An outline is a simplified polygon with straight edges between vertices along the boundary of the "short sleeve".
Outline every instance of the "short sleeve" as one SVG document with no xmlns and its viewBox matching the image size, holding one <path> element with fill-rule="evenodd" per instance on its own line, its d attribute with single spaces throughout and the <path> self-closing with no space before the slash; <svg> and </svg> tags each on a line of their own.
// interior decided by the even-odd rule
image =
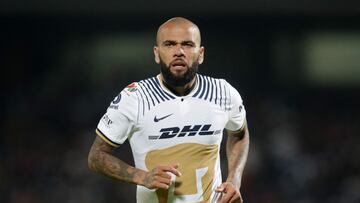
<svg viewBox="0 0 360 203">
<path fill-rule="evenodd" d="M 230 99 L 230 104 L 229 119 L 227 123 L 226 124 L 225 128 L 232 131 L 237 131 L 241 129 L 244 125 L 246 118 L 246 112 L 245 108 L 243 104 L 243 101 L 238 91 L 228 83 L 227 82 L 228 89 L 229 87 Z"/>
<path fill-rule="evenodd" d="M 106 112 L 100 120 L 96 130 L 96 134 L 109 144 L 115 147 L 117 147 L 125 141 L 128 137 L 137 122 L 138 110 L 137 83 L 132 83 L 120 92 L 114 99 L 110 104 Z"/>
</svg>

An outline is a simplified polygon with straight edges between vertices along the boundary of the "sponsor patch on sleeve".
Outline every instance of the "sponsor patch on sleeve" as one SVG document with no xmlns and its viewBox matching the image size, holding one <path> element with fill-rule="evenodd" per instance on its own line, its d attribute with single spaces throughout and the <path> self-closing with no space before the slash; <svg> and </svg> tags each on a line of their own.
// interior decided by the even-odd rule
<svg viewBox="0 0 360 203">
<path fill-rule="evenodd" d="M 113 122 L 106 113 L 102 118 L 101 120 L 106 127 L 109 128 L 110 128 L 113 123 Z"/>
<path fill-rule="evenodd" d="M 129 92 L 133 92 L 137 91 L 138 87 L 137 88 L 137 83 L 133 82 L 135 83 L 132 83 L 125 88 L 125 90 Z"/>
</svg>

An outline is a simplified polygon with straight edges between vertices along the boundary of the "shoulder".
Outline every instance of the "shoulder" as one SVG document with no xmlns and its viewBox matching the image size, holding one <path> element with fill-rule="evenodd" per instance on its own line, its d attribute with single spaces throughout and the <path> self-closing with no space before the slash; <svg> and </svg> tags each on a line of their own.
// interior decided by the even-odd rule
<svg viewBox="0 0 360 203">
<path fill-rule="evenodd" d="M 222 78 L 218 78 L 206 75 L 198 74 L 197 73 L 197 78 L 200 86 L 224 86 L 228 83 L 227 82 L 226 80 Z"/>
<path fill-rule="evenodd" d="M 230 93 L 235 94 L 236 94 L 240 95 L 238 90 L 231 84 L 226 80 L 224 79 L 222 79 L 225 84 L 226 84 L 227 88 L 229 88 Z"/>
<path fill-rule="evenodd" d="M 148 92 L 156 88 L 160 85 L 158 80 L 156 76 L 152 77 L 150 77 L 131 84 L 132 85 L 136 86 L 136 90 L 139 90 L 140 93 Z"/>
<path fill-rule="evenodd" d="M 215 81 L 223 85 L 230 85 L 227 81 L 226 79 L 222 78 L 215 77 L 207 75 L 199 74 L 198 72 L 197 76 L 199 80 L 206 81 L 206 80 L 212 82 L 210 81 Z"/>
<path fill-rule="evenodd" d="M 123 92 L 130 95 L 133 94 L 137 94 L 134 92 L 137 92 L 139 88 L 139 86 L 138 82 L 132 82 L 132 83 L 126 86 L 122 91 Z"/>
<path fill-rule="evenodd" d="M 242 98 L 238 90 L 229 82 L 226 79 L 222 78 L 214 78 L 214 80 L 218 80 L 219 81 L 219 85 L 223 86 L 226 92 L 229 92 L 229 95 L 231 102 L 240 103 L 242 103 Z"/>
<path fill-rule="evenodd" d="M 148 78 L 139 81 L 133 82 L 128 85 L 124 88 L 122 90 L 115 98 L 113 102 L 114 103 L 118 103 L 122 102 L 126 103 L 131 106 L 135 106 L 139 102 L 144 100 L 145 99 L 151 99 L 151 101 L 156 99 L 161 96 L 160 88 L 160 84 L 156 76 Z"/>
<path fill-rule="evenodd" d="M 117 94 L 110 104 L 111 105 L 107 108 L 117 110 L 119 109 L 119 107 L 127 106 L 131 106 L 137 103 L 138 96 L 137 95 L 138 87 L 138 83 L 136 82 L 132 82 L 120 91 L 121 92 Z"/>
<path fill-rule="evenodd" d="M 131 83 L 124 88 L 122 90 L 119 94 L 118 97 L 124 97 L 122 98 L 117 98 L 120 99 L 131 98 L 136 99 L 137 97 L 137 96 L 139 89 L 139 83 L 137 82 L 133 82 Z"/>
<path fill-rule="evenodd" d="M 227 80 L 223 78 L 219 78 L 205 75 L 199 74 L 197 74 L 199 80 L 200 86 L 203 83 L 210 83 L 212 85 L 216 86 L 220 86 L 220 87 L 225 89 L 231 93 L 238 93 L 237 89 L 232 86 Z"/>
</svg>

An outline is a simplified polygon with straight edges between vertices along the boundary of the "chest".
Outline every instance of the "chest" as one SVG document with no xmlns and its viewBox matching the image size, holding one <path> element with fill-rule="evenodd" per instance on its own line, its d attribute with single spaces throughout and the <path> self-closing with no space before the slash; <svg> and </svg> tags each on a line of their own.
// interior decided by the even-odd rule
<svg viewBox="0 0 360 203">
<path fill-rule="evenodd" d="M 222 137 L 222 132 L 227 121 L 229 113 L 218 105 L 195 98 L 179 98 L 177 99 L 162 103 L 139 117 L 139 120 L 136 131 L 130 139 L 134 147 L 140 146 L 139 143 L 147 148 L 160 148 L 183 143 L 196 143 L 209 145 L 214 144 L 220 144 Z"/>
</svg>

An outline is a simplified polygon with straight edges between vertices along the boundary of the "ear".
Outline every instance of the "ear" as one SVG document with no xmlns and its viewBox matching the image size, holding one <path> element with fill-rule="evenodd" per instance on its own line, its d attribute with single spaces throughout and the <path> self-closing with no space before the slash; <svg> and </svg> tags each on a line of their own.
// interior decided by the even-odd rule
<svg viewBox="0 0 360 203">
<path fill-rule="evenodd" d="M 199 54 L 198 63 L 201 64 L 203 63 L 204 59 L 205 48 L 202 46 L 200 48 Z"/>
<path fill-rule="evenodd" d="M 158 47 L 156 46 L 155 45 L 153 49 L 155 60 L 155 62 L 158 64 L 160 64 L 160 60 Z"/>
</svg>

